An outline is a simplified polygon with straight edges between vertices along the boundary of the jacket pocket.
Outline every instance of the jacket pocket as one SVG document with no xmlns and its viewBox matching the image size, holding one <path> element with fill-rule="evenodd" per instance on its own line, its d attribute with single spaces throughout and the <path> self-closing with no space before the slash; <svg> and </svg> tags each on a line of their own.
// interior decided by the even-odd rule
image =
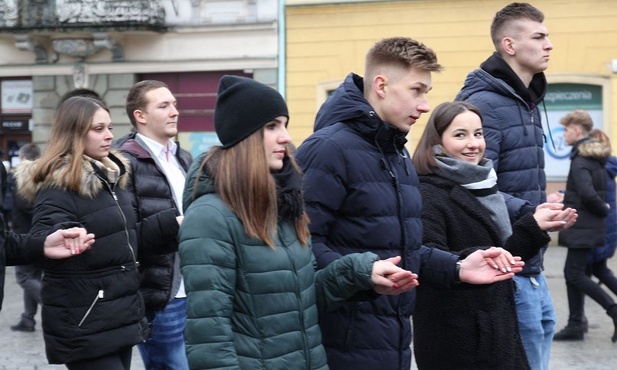
<svg viewBox="0 0 617 370">
<path fill-rule="evenodd" d="M 101 288 L 98 292 L 90 306 L 82 318 L 77 327 L 81 327 L 83 323 L 87 318 L 88 317 L 98 301 L 100 299 L 104 298 L 104 292 Z"/>
</svg>

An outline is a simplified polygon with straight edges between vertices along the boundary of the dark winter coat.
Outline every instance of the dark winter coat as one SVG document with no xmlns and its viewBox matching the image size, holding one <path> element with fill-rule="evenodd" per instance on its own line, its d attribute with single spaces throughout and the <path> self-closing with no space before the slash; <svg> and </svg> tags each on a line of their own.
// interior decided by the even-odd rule
<svg viewBox="0 0 617 370">
<path fill-rule="evenodd" d="M 544 73 L 535 74 L 528 90 L 500 55 L 495 53 L 478 68 L 470 73 L 455 100 L 464 100 L 478 107 L 483 117 L 483 131 L 486 143 L 486 157 L 492 160 L 497 174 L 499 191 L 514 196 L 508 202 L 515 202 L 517 197 L 530 203 L 533 207 L 526 207 L 520 202 L 521 211 L 511 217 L 515 220 L 526 212 L 532 211 L 538 205 L 546 201 L 546 179 L 544 169 L 545 162 L 543 148 L 545 139 L 539 106 L 542 102 L 548 87 Z M 518 275 L 537 275 L 543 271 L 543 251 L 527 261 L 523 271 Z M 516 208 L 508 204 L 510 210 Z"/>
<path fill-rule="evenodd" d="M 43 248 L 45 236 L 36 236 L 16 234 L 12 232 L 9 232 L 4 229 L 4 219 L 0 213 L 0 312 L 2 307 L 5 277 L 5 267 L 8 266 L 30 264 L 40 259 L 44 258 Z"/>
<path fill-rule="evenodd" d="M 148 151 L 135 140 L 135 132 L 120 139 L 119 149 L 125 153 L 130 161 L 132 170 L 132 177 L 131 188 L 137 199 L 139 220 L 164 210 L 177 209 L 172 194 L 172 190 L 163 171 L 157 164 Z M 174 277 L 174 264 L 178 254 L 172 253 L 163 255 L 142 253 L 140 257 L 140 269 L 142 276 L 140 291 L 147 309 L 156 310 L 163 310 L 168 302 L 173 299 L 177 292 L 172 291 L 172 284 Z M 187 171 L 192 160 L 190 153 L 183 150 L 178 146 L 176 154 L 176 158 L 183 169 Z M 178 246 L 170 246 L 176 250 Z"/>
<path fill-rule="evenodd" d="M 570 156 L 571 162 L 566 184 L 566 188 L 563 202 L 565 207 L 570 207 L 577 210 L 578 218 L 575 224 L 570 228 L 559 233 L 559 245 L 571 248 L 595 248 L 605 244 L 605 219 L 609 213 L 609 209 L 606 203 L 606 171 L 604 167 L 610 155 L 610 150 L 608 146 L 590 138 L 585 138 L 575 143 Z"/>
<path fill-rule="evenodd" d="M 609 157 L 605 167 L 607 175 L 606 201 L 610 207 L 609 212 L 605 220 L 605 225 L 606 229 L 605 234 L 605 245 L 593 249 L 589 256 L 590 263 L 593 263 L 605 260 L 611 258 L 614 254 L 617 247 L 617 210 L 615 177 L 617 176 L 617 157 L 613 156 Z"/>
<path fill-rule="evenodd" d="M 65 157 L 61 166 L 41 183 L 35 184 L 32 177 L 37 160 L 19 168 L 16 174 L 18 192 L 27 200 L 35 203 L 31 234 L 36 235 L 47 234 L 51 227 L 59 223 L 72 222 L 79 224 L 97 237 L 92 249 L 72 258 L 60 260 L 46 259 L 41 267 L 44 271 L 42 283 L 42 318 L 47 357 L 50 363 L 57 364 L 99 357 L 142 342 L 147 324 L 145 320 L 143 300 L 138 293 L 139 275 L 137 270 L 138 242 L 146 248 L 161 248 L 161 252 L 168 253 L 167 247 L 176 238 L 178 229 L 174 210 L 163 212 L 146 219 L 137 227 L 134 203 L 134 197 L 127 188 L 128 176 L 128 162 L 118 154 L 110 154 L 109 158 L 121 169 L 121 175 L 115 184 L 108 181 L 105 173 L 84 157 L 81 188 L 76 192 L 67 188 L 63 179 L 63 171 L 71 160 Z"/>
<path fill-rule="evenodd" d="M 320 269 L 345 254 L 371 251 L 383 258 L 402 256 L 400 267 L 419 273 L 420 284 L 450 286 L 457 256 L 421 246 L 422 224 L 421 217 L 422 203 L 418 187 L 418 179 L 405 148 L 405 134 L 380 119 L 363 96 L 362 77 L 350 73 L 345 81 L 321 107 L 315 125 L 315 132 L 299 146 L 295 155 L 304 173 L 303 188 L 314 249 Z M 411 332 L 410 321 L 415 299 L 415 289 L 399 296 L 382 296 L 369 301 L 347 303 L 337 310 L 320 318 L 329 364 L 333 369 L 394 370 L 409 370 L 411 363 Z"/>
<path fill-rule="evenodd" d="M 333 263 L 326 269 L 315 272 L 315 259 L 309 246 L 300 245 L 292 220 L 280 218 L 273 248 L 257 238 L 248 237 L 240 220 L 215 192 L 213 179 L 199 170 L 202 156 L 192 164 L 187 177 L 184 197 L 185 217 L 180 230 L 180 257 L 187 296 L 187 318 L 185 336 L 188 360 L 191 369 L 294 370 L 328 370 L 318 322 L 318 314 L 352 295 L 360 289 L 374 289 L 371 279 L 372 264 L 379 258 L 373 253 L 350 256 Z M 196 176 L 200 181 L 195 185 Z"/>
<path fill-rule="evenodd" d="M 524 369 L 529 368 L 523 345 L 520 339 L 514 296 L 514 283 L 510 280 L 487 285 L 460 284 L 450 289 L 437 289 L 421 284 L 417 289 L 416 308 L 413 314 L 415 359 L 419 369 L 467 369 L 471 370 Z M 420 176 L 420 189 L 423 201 L 423 243 L 427 246 L 449 251 L 465 257 L 480 247 L 500 246 L 525 259 L 533 257 L 550 239 L 547 233 L 540 229 L 532 214 L 527 214 L 513 224 L 513 233 L 502 246 L 499 230 L 486 209 L 471 192 L 453 181 L 434 175 Z"/>
</svg>

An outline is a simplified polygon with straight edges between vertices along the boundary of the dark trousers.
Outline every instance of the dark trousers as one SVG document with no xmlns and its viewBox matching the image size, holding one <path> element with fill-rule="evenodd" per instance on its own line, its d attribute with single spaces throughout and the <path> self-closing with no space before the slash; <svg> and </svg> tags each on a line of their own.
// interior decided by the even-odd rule
<svg viewBox="0 0 617 370">
<path fill-rule="evenodd" d="M 23 290 L 24 310 L 21 316 L 21 320 L 25 325 L 34 326 L 35 323 L 34 318 L 37 312 L 38 305 L 41 305 L 41 286 L 42 270 L 38 269 L 33 265 L 23 265 L 15 267 L 15 273 L 17 282 Z"/>
<path fill-rule="evenodd" d="M 616 295 L 617 295 L 617 278 L 614 274 L 612 270 L 607 266 L 607 260 L 605 259 L 603 260 L 589 264 L 589 273 L 594 276 L 598 278 L 600 283 L 604 284 L 606 287 Z"/>
<path fill-rule="evenodd" d="M 581 327 L 584 315 L 584 296 L 586 295 L 590 297 L 603 307 L 605 310 L 615 303 L 611 296 L 606 292 L 586 274 L 588 255 L 591 250 L 590 248 L 569 248 L 566 259 L 564 270 L 564 274 L 566 282 L 569 310 L 568 326 L 577 327 Z"/>
<path fill-rule="evenodd" d="M 67 369 L 72 370 L 129 370 L 131 365 L 132 353 L 132 347 L 126 347 L 115 352 L 98 358 L 81 360 L 72 362 L 66 364 Z"/>
</svg>

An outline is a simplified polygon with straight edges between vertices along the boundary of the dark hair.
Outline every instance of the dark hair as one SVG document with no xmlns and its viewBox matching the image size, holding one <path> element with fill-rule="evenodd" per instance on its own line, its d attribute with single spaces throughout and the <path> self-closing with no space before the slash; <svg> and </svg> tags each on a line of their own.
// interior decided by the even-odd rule
<svg viewBox="0 0 617 370">
<path fill-rule="evenodd" d="M 137 110 L 144 110 L 149 103 L 145 96 L 149 91 L 160 88 L 165 88 L 169 89 L 167 84 L 161 81 L 155 80 L 144 80 L 139 82 L 138 82 L 132 86 L 127 96 L 126 103 L 126 112 L 131 123 L 134 128 L 137 129 L 137 123 L 134 116 L 134 112 Z"/>
<path fill-rule="evenodd" d="M 513 21 L 524 19 L 528 19 L 542 23 L 544 20 L 544 14 L 538 9 L 528 3 L 521 3 L 515 2 L 506 6 L 497 12 L 493 19 L 491 26 L 491 38 L 497 50 L 499 50 L 499 46 L 503 38 L 507 36 L 505 33 L 509 31 L 507 29 Z"/>
<path fill-rule="evenodd" d="M 93 98 L 99 100 L 104 103 L 104 102 L 101 97 L 98 93 L 90 89 L 84 88 L 79 88 L 81 89 L 77 89 L 66 92 L 61 98 L 59 103 L 58 104 L 57 108 L 58 108 L 67 100 L 72 97 L 79 96 L 84 97 L 88 97 Z"/>
<path fill-rule="evenodd" d="M 19 157 L 28 160 L 34 160 L 40 157 L 41 153 L 39 146 L 33 143 L 28 143 L 19 148 Z"/>
<path fill-rule="evenodd" d="M 379 73 L 378 68 L 385 66 L 392 66 L 407 70 L 414 68 L 431 72 L 439 72 L 444 68 L 438 63 L 436 53 L 430 48 L 418 41 L 407 37 L 393 37 L 383 39 L 376 43 L 367 53 L 365 63 L 365 81 L 371 81 L 374 76 Z"/>
<path fill-rule="evenodd" d="M 419 141 L 412 158 L 412 162 L 418 174 L 423 175 L 433 173 L 434 168 L 438 168 L 433 147 L 442 143 L 442 135 L 458 115 L 466 111 L 470 111 L 478 115 L 482 123 L 482 115 L 479 109 L 473 104 L 463 101 L 456 101 L 454 102 L 446 102 L 439 105 L 435 108 L 428 121 L 425 129 Z"/>
</svg>

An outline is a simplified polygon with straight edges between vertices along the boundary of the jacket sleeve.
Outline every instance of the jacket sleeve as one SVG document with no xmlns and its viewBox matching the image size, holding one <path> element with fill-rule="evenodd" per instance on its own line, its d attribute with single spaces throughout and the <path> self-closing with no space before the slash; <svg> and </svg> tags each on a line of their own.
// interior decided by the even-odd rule
<svg viewBox="0 0 617 370">
<path fill-rule="evenodd" d="M 2 236 L 4 241 L 2 244 L 5 251 L 6 263 L 7 266 L 30 264 L 34 263 L 35 261 L 44 257 L 43 249 L 45 238 L 44 236 L 37 236 L 17 234 L 9 232 Z"/>
<path fill-rule="evenodd" d="M 595 214 L 601 217 L 607 217 L 609 210 L 604 199 L 598 194 L 593 184 L 593 175 L 591 170 L 588 165 L 588 161 L 580 157 L 576 157 L 572 160 L 570 173 L 579 197 L 583 205 Z M 605 187 L 605 179 L 603 184 Z M 602 174 L 605 175 L 603 170 Z"/>
<path fill-rule="evenodd" d="M 519 256 L 525 261 L 537 254 L 539 250 L 549 243 L 551 239 L 547 232 L 541 229 L 532 214 L 528 214 L 512 225 L 512 234 L 506 241 L 504 248 L 510 252 L 513 256 Z"/>
<path fill-rule="evenodd" d="M 39 236 L 45 236 L 59 228 L 63 228 L 77 226 L 81 225 L 77 217 L 78 213 L 72 201 L 68 199 L 64 190 L 53 188 L 43 189 L 38 192 L 32 219 L 32 227 L 29 234 Z"/>
<path fill-rule="evenodd" d="M 371 278 L 373 265 L 379 258 L 376 254 L 369 252 L 346 255 L 334 261 L 324 268 L 316 272 L 316 281 L 315 283 L 318 307 L 320 314 L 336 309 L 342 303 L 350 298 L 358 291 L 367 290 L 374 288 Z"/>
<path fill-rule="evenodd" d="M 167 210 L 159 212 L 143 219 L 138 225 L 140 250 L 145 249 L 145 253 L 165 254 L 177 251 L 177 237 L 179 229 L 179 225 L 176 218 L 177 214 L 176 210 L 171 208 Z"/>
<path fill-rule="evenodd" d="M 501 193 L 506 203 L 507 208 L 511 224 L 514 223 L 522 217 L 530 213 L 532 214 L 535 212 L 535 208 L 529 201 L 519 198 L 513 196 L 507 193 Z"/>
<path fill-rule="evenodd" d="M 187 358 L 191 369 L 239 369 L 238 359 L 234 343 L 234 335 L 231 321 L 233 309 L 233 300 L 236 278 L 236 256 L 231 228 L 222 214 L 213 207 L 206 204 L 192 204 L 186 211 L 184 220 L 180 230 L 180 244 L 179 248 L 181 268 L 187 294 L 187 318 L 185 335 Z"/>
</svg>

